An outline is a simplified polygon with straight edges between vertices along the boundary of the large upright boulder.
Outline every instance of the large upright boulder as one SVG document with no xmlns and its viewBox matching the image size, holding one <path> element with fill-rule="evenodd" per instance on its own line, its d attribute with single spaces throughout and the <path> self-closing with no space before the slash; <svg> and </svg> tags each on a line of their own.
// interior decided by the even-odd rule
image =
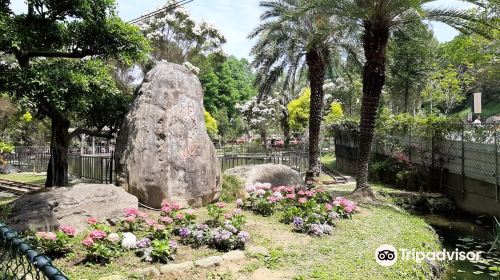
<svg viewBox="0 0 500 280">
<path fill-rule="evenodd" d="M 220 196 L 221 184 L 221 173 L 216 150 L 207 133 L 204 119 L 203 92 L 198 78 L 191 72 L 183 66 L 165 62 L 161 62 L 147 74 L 145 79 L 125 120 L 118 138 L 116 151 L 117 173 L 117 183 L 130 193 L 138 197 L 140 202 L 151 207 L 159 207 L 163 199 L 180 202 L 183 206 L 200 206 L 208 204 L 216 200 Z"/>
</svg>

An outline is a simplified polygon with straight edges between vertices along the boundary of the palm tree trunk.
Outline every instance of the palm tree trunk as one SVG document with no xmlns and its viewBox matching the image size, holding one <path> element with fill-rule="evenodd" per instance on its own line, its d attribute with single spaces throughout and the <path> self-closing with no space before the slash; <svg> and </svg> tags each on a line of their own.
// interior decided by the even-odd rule
<svg viewBox="0 0 500 280">
<path fill-rule="evenodd" d="M 284 109 L 283 114 L 281 121 L 281 125 L 283 130 L 284 138 L 284 147 L 286 148 L 290 147 L 290 132 L 289 115 L 287 110 L 285 110 Z"/>
<path fill-rule="evenodd" d="M 305 182 L 312 181 L 319 176 L 321 171 L 320 164 L 320 158 L 319 144 L 320 132 L 322 117 L 322 113 L 324 94 L 323 87 L 325 78 L 326 66 L 326 59 L 328 56 L 327 50 L 314 48 L 306 54 L 306 60 L 309 70 L 309 78 L 311 90 L 309 127 L 309 168 L 306 174 Z"/>
<path fill-rule="evenodd" d="M 368 170 L 375 125 L 382 90 L 385 83 L 386 50 L 389 37 L 389 28 L 380 23 L 374 24 L 365 20 L 364 25 L 363 45 L 366 59 L 363 72 L 363 93 L 361 111 L 360 131 L 359 146 L 358 150 L 359 154 L 357 170 L 357 184 L 354 193 L 364 196 L 373 196 L 372 191 L 368 184 Z"/>
</svg>

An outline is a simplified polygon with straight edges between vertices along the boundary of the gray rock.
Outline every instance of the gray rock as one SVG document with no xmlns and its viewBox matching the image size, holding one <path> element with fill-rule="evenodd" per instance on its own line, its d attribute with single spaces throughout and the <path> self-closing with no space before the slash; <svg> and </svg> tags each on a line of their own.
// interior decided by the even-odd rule
<svg viewBox="0 0 500 280">
<path fill-rule="evenodd" d="M 21 231 L 30 229 L 39 230 L 52 230 L 62 226 L 74 226 L 79 233 L 87 227 L 87 218 L 93 217 L 99 220 L 113 219 L 122 216 L 124 208 L 138 208 L 138 202 L 137 198 L 129 194 L 122 189 L 113 185 L 93 184 L 78 184 L 71 187 L 59 188 L 38 193 L 28 194 L 22 196 L 13 202 L 11 216 L 8 222 L 14 229 Z"/>
<path fill-rule="evenodd" d="M 6 165 L 0 165 L 0 174 L 11 174 L 18 173 L 20 172 L 18 168 L 14 166 L 9 164 L 4 164 Z"/>
<path fill-rule="evenodd" d="M 261 165 L 256 165 L 240 166 L 226 170 L 223 175 L 231 175 L 237 177 L 244 182 L 244 186 L 252 185 L 258 182 L 263 183 L 270 183 L 274 186 L 292 186 L 297 188 L 304 186 L 304 181 L 299 173 L 288 166 L 277 164 L 263 164 Z"/>
<path fill-rule="evenodd" d="M 186 271 L 191 269 L 194 267 L 194 263 L 192 261 L 189 261 L 185 262 L 177 264 L 170 264 L 164 265 L 160 267 L 160 271 L 162 274 L 179 272 Z"/>
<path fill-rule="evenodd" d="M 146 276 L 149 277 L 156 277 L 160 276 L 160 272 L 159 269 L 153 266 L 151 266 L 144 268 L 135 270 L 134 272 L 140 275 Z"/>
<path fill-rule="evenodd" d="M 198 78 L 185 67 L 167 62 L 161 62 L 148 73 L 125 119 L 117 141 L 116 154 L 118 184 L 132 194 L 138 197 L 140 202 L 152 207 L 159 207 L 163 199 L 180 202 L 183 206 L 202 206 L 216 201 L 220 195 L 221 187 L 221 173 L 216 150 L 207 133 L 204 120 L 203 101 L 203 92 Z"/>
<path fill-rule="evenodd" d="M 225 261 L 239 261 L 245 259 L 245 255 L 243 251 L 239 250 L 234 250 L 236 251 L 232 251 L 225 253 L 226 254 L 222 255 L 222 259 Z"/>
<path fill-rule="evenodd" d="M 213 256 L 206 258 L 195 261 L 194 265 L 198 267 L 207 268 L 217 266 L 219 266 L 223 260 L 221 256 Z"/>
</svg>

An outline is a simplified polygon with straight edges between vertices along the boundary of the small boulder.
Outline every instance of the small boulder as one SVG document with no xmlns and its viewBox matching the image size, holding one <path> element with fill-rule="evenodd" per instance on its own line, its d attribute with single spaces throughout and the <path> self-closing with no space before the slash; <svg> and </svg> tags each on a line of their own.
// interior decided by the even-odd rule
<svg viewBox="0 0 500 280">
<path fill-rule="evenodd" d="M 223 175 L 229 175 L 237 177 L 244 183 L 243 187 L 252 185 L 258 182 L 263 183 L 269 183 L 273 186 L 291 186 L 297 188 L 304 187 L 304 180 L 298 172 L 287 166 L 279 164 L 263 164 L 261 165 L 250 165 L 240 166 L 226 170 Z"/>
<path fill-rule="evenodd" d="M 6 164 L 4 165 L 0 165 L 0 174 L 11 174 L 18 173 L 20 172 L 18 168 L 10 164 Z"/>
<path fill-rule="evenodd" d="M 194 263 L 196 267 L 208 268 L 210 267 L 219 266 L 223 260 L 221 256 L 212 256 L 207 258 L 206 258 L 195 261 L 195 263 Z"/>
<path fill-rule="evenodd" d="M 56 188 L 42 192 L 23 195 L 12 203 L 12 209 L 8 224 L 18 231 L 22 231 L 30 229 L 35 230 L 54 230 L 61 226 L 74 226 L 78 233 L 87 227 L 87 218 L 93 217 L 99 220 L 104 220 L 115 219 L 121 217 L 125 208 L 138 208 L 138 199 L 121 188 L 112 185 L 96 184 L 78 184 L 71 187 Z"/>
</svg>

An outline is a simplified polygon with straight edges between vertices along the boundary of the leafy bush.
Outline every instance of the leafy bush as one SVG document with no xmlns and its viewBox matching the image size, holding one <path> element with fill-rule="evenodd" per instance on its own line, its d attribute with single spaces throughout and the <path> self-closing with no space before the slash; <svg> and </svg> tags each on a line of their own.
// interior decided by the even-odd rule
<svg viewBox="0 0 500 280">
<path fill-rule="evenodd" d="M 224 202 L 229 203 L 233 202 L 237 199 L 243 197 L 242 193 L 242 189 L 243 183 L 238 177 L 230 175 L 223 175 L 222 190 L 220 200 Z"/>
<path fill-rule="evenodd" d="M 216 226 L 221 224 L 223 219 L 225 210 L 224 209 L 225 206 L 224 203 L 218 203 L 216 204 L 211 204 L 207 206 L 208 214 L 210 218 L 208 222 L 209 224 L 214 225 Z"/>
<path fill-rule="evenodd" d="M 154 261 L 163 262 L 161 263 L 166 263 L 174 259 L 174 255 L 177 249 L 177 245 L 175 241 L 166 239 L 164 240 L 153 240 L 151 246 L 152 250 L 151 251 L 151 259 Z"/>
<path fill-rule="evenodd" d="M 63 256 L 67 253 L 71 251 L 71 241 L 75 236 L 76 232 L 74 228 L 69 226 L 63 226 L 56 232 L 36 232 L 34 242 L 36 248 L 48 256 L 54 258 Z"/>
<path fill-rule="evenodd" d="M 270 184 L 257 183 L 246 188 L 250 195 L 244 207 L 266 217 L 267 216 L 279 211 L 280 221 L 287 224 L 293 223 L 296 231 L 303 232 L 319 236 L 332 233 L 332 227 L 339 218 L 349 218 L 357 211 L 357 207 L 355 203 L 346 199 L 341 197 L 334 199 L 327 192 L 303 189 L 297 191 L 292 187 L 283 186 L 272 188 Z"/>
<path fill-rule="evenodd" d="M 121 254 L 120 246 L 120 238 L 118 234 L 108 234 L 104 231 L 95 229 L 88 233 L 81 243 L 85 246 L 86 252 L 87 260 L 97 263 L 107 263 Z"/>
</svg>

